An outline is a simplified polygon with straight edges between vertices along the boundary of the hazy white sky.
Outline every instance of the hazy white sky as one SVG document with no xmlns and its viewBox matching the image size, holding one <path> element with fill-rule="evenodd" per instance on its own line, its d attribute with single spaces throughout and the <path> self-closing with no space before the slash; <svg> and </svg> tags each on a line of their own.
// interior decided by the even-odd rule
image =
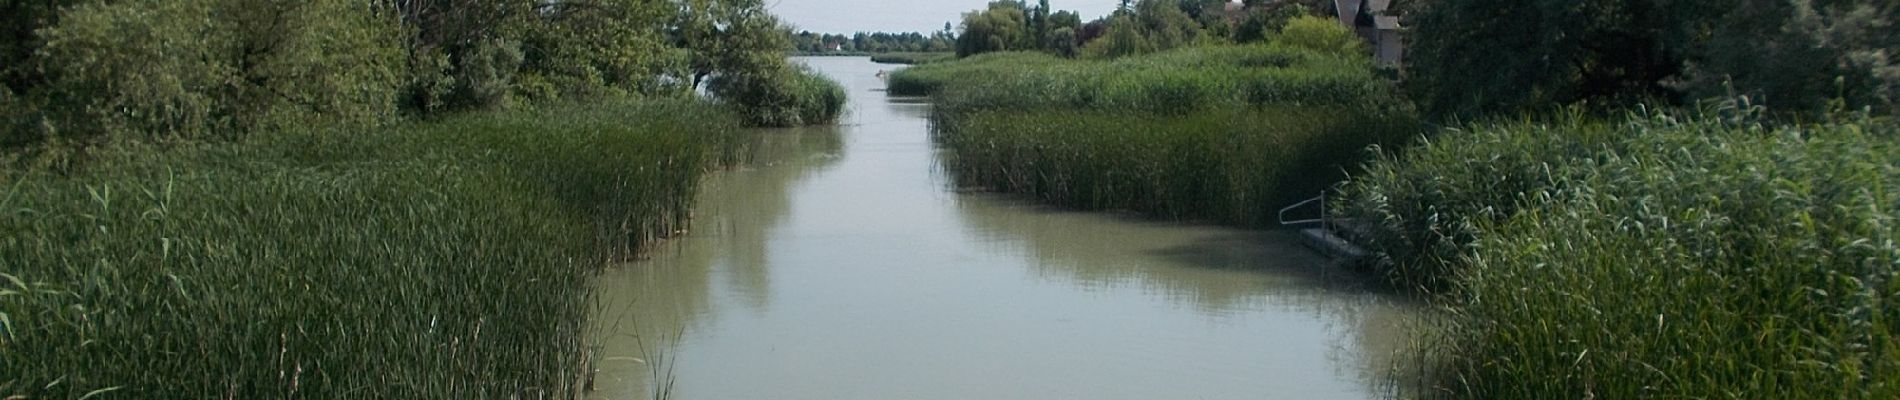
<svg viewBox="0 0 1900 400">
<path fill-rule="evenodd" d="M 765 0 L 771 11 L 798 30 L 805 30 L 822 33 L 889 32 L 931 32 L 941 30 L 945 22 L 959 23 L 962 13 L 985 7 L 990 0 Z M 1070 10 L 1079 12 L 1085 22 L 1105 15 L 1119 5 L 1119 0 L 1049 0 L 1053 10 Z"/>
</svg>

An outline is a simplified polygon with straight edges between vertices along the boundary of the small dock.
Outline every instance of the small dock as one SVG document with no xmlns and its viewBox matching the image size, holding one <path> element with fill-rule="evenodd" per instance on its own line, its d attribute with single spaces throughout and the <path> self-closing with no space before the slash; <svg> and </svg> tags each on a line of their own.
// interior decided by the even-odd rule
<svg viewBox="0 0 1900 400">
<path fill-rule="evenodd" d="M 1367 256 L 1368 252 L 1339 234 L 1342 230 L 1351 229 L 1356 226 L 1355 221 L 1333 217 L 1326 206 L 1326 196 L 1323 192 L 1318 196 L 1281 209 L 1278 216 L 1281 226 L 1298 228 L 1304 245 L 1339 262 L 1355 262 Z M 1303 208 L 1313 208 L 1317 210 L 1315 218 L 1288 220 L 1288 214 L 1296 212 Z"/>
</svg>

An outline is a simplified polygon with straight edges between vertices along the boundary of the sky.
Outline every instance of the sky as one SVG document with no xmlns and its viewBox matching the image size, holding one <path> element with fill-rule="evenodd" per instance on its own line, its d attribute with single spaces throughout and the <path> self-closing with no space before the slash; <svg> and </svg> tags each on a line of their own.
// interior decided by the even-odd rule
<svg viewBox="0 0 1900 400">
<path fill-rule="evenodd" d="M 941 30 L 945 22 L 951 22 L 954 27 L 960 22 L 962 13 L 984 8 L 991 0 L 765 0 L 770 10 L 798 31 L 847 34 L 859 32 L 933 32 Z M 1117 6 L 1120 0 L 1050 0 L 1050 8 L 1059 11 L 1078 11 L 1085 22 L 1107 14 Z M 1036 0 L 1029 0 L 1032 7 Z"/>
</svg>

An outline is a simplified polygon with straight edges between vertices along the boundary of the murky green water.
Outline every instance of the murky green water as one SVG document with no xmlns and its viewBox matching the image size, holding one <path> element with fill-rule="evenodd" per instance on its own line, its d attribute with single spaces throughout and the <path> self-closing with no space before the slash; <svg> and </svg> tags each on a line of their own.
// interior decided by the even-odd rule
<svg viewBox="0 0 1900 400">
<path fill-rule="evenodd" d="M 1381 397 L 1398 337 L 1395 328 L 1411 307 L 1363 289 L 1359 283 L 1323 268 L 1323 260 L 1286 235 L 1171 223 L 1110 214 L 1062 211 L 997 195 L 956 193 L 947 186 L 928 135 L 926 105 L 916 99 L 887 99 L 875 72 L 888 68 L 860 58 L 820 58 L 804 60 L 849 87 L 852 111 L 843 127 L 766 132 L 754 164 L 707 181 L 690 236 L 661 244 L 644 260 L 610 271 L 601 280 L 599 356 L 595 399 L 642 399 L 669 385 L 674 399 L 1301 399 Z"/>
</svg>

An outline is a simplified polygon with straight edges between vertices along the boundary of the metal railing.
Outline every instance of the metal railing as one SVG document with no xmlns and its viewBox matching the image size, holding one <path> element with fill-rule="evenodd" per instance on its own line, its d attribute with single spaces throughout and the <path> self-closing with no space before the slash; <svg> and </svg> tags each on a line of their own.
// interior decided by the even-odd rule
<svg viewBox="0 0 1900 400">
<path fill-rule="evenodd" d="M 1330 231 L 1332 230 L 1331 218 L 1327 215 L 1326 202 L 1326 195 L 1323 191 L 1316 197 L 1305 200 L 1283 208 L 1279 212 L 1278 217 L 1279 223 L 1283 226 L 1311 224 L 1318 224 L 1320 228 Z M 1288 221 L 1286 215 L 1290 212 L 1311 204 L 1317 204 L 1319 218 Z"/>
</svg>

